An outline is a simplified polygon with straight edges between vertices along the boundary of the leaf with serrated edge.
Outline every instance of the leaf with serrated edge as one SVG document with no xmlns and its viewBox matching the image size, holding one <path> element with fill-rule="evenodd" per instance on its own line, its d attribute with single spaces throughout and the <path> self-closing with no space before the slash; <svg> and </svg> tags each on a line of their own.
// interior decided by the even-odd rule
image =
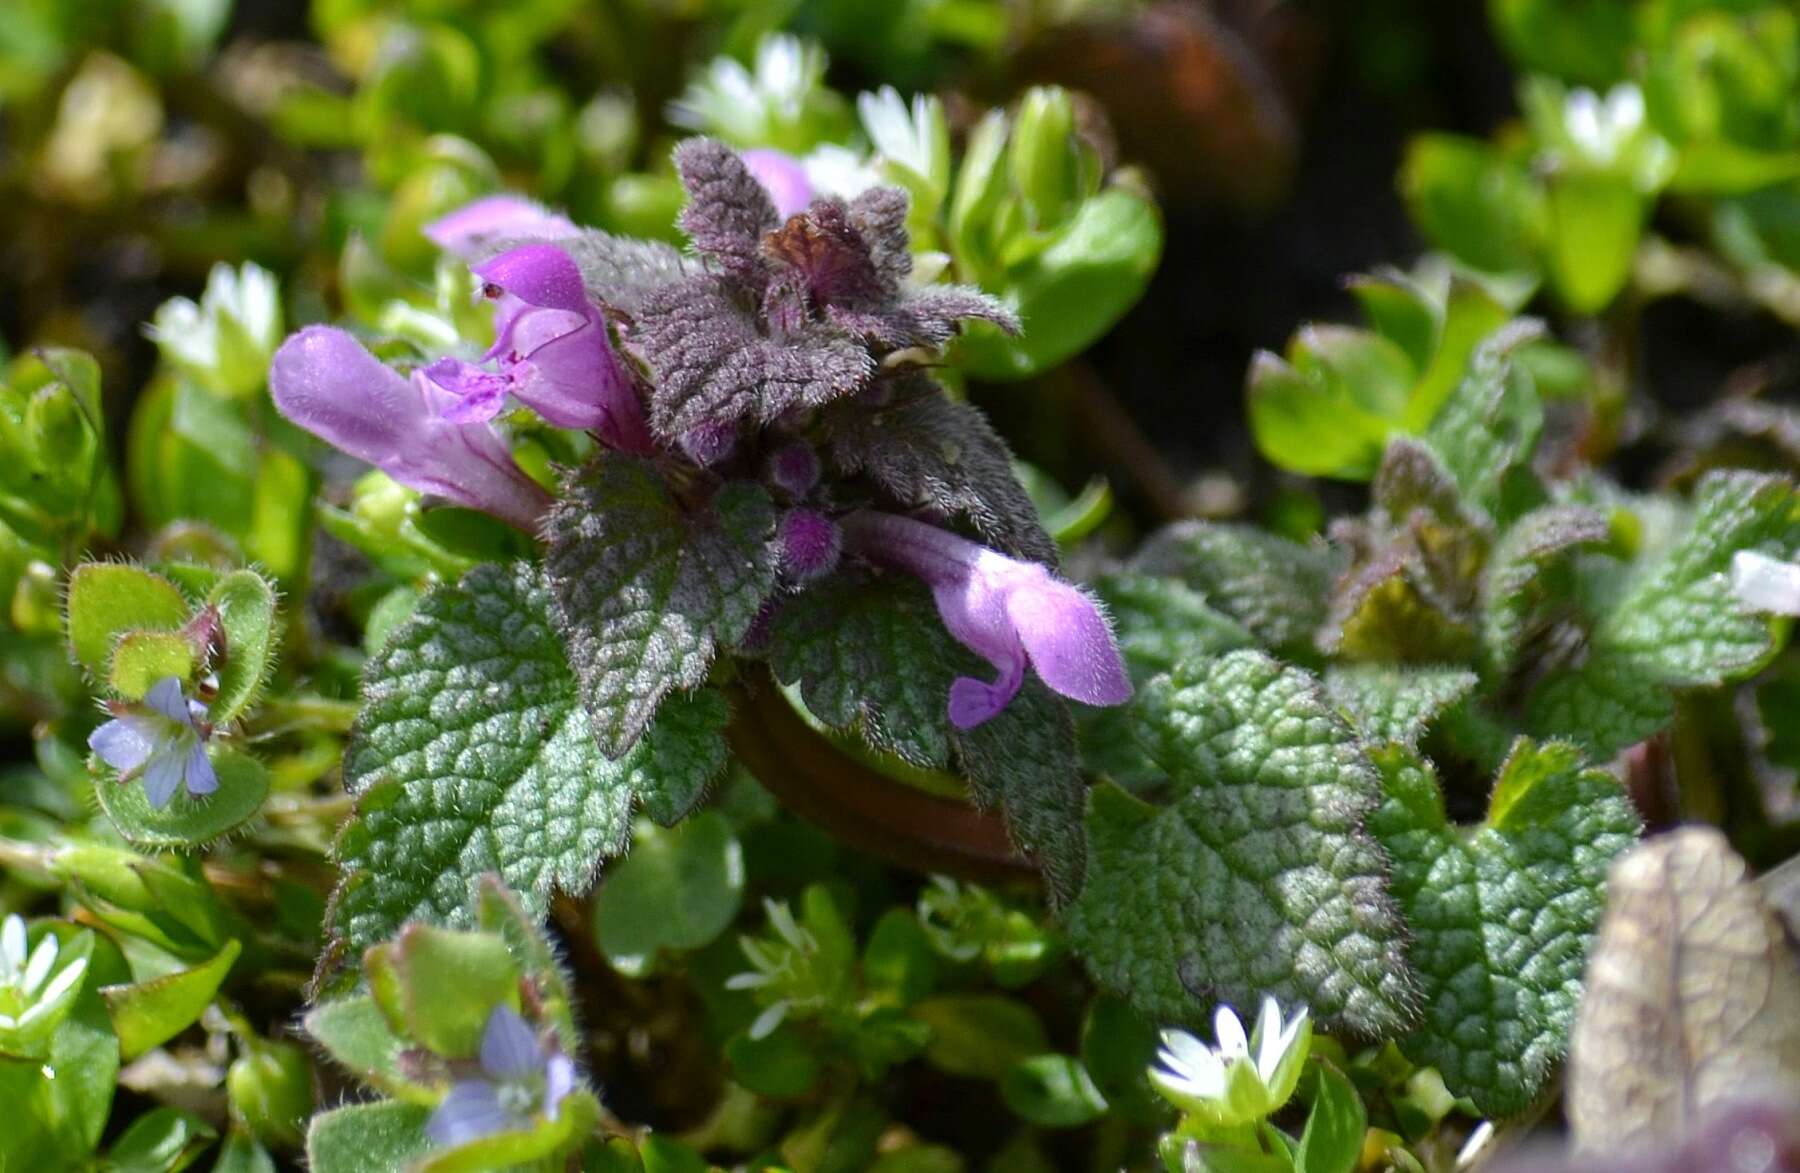
<svg viewBox="0 0 1800 1173">
<path fill-rule="evenodd" d="M 984 675 L 987 667 L 945 633 L 929 593 L 920 583 L 902 576 L 865 577 L 845 571 L 786 602 L 773 624 L 770 658 L 774 673 L 785 684 L 798 683 L 806 708 L 823 723 L 839 730 L 857 726 L 870 745 L 922 768 L 944 768 L 948 762 L 947 704 L 950 685 L 958 675 Z"/>
<path fill-rule="evenodd" d="M 1209 604 L 1240 622 L 1270 648 L 1311 648 L 1314 634 L 1325 621 L 1331 586 L 1338 570 L 1333 552 L 1319 545 L 1305 545 L 1248 526 L 1195 522 L 1172 524 L 1151 537 L 1132 560 L 1130 570 L 1180 577 L 1205 597 Z"/>
<path fill-rule="evenodd" d="M 1738 550 L 1752 550 L 1787 560 L 1800 550 L 1800 513 L 1792 482 L 1783 477 L 1745 472 L 1716 472 L 1700 481 L 1690 513 L 1670 526 L 1658 525 L 1650 555 L 1589 589 L 1606 600 L 1591 625 L 1584 662 L 1548 673 L 1525 701 L 1527 727 L 1541 734 L 1575 738 L 1597 754 L 1613 753 L 1665 727 L 1673 711 L 1671 688 L 1716 686 L 1756 671 L 1776 649 L 1772 619 L 1744 609 L 1731 591 L 1729 566 Z M 1654 513 L 1646 520 L 1659 523 L 1664 519 Z"/>
<path fill-rule="evenodd" d="M 1144 688 L 1140 703 L 1141 742 L 1174 787 L 1171 805 L 1156 809 L 1109 785 L 1090 794 L 1088 880 L 1066 919 L 1071 939 L 1100 984 L 1123 995 L 1154 1022 L 1202 1023 L 1220 1000 L 1242 1009 L 1271 994 L 1286 1004 L 1306 1003 L 1322 1021 L 1363 1035 L 1391 1035 L 1409 1022 L 1416 995 L 1403 955 L 1403 927 L 1384 888 L 1385 859 L 1361 823 L 1378 798 L 1376 774 L 1353 732 L 1333 712 L 1312 677 L 1255 652 L 1234 652 L 1215 660 L 1193 660 Z"/>
<path fill-rule="evenodd" d="M 846 572 L 789 601 L 777 617 L 771 637 L 771 665 L 779 681 L 798 686 L 806 709 L 827 726 L 839 729 L 857 728 L 869 745 L 920 768 L 943 769 L 954 763 L 966 776 L 976 802 L 1002 807 L 1013 842 L 1044 870 L 1053 901 L 1064 901 L 1080 887 L 1085 850 L 1080 824 L 1083 791 L 1073 725 L 1067 706 L 1033 677 L 1001 714 L 970 730 L 954 730 L 948 723 L 949 684 L 959 675 L 983 675 L 987 667 L 945 633 L 927 589 L 903 576 L 864 577 Z"/>
<path fill-rule="evenodd" d="M 1550 505 L 1526 514 L 1501 535 L 1482 571 L 1480 591 L 1482 605 L 1481 638 L 1485 669 L 1497 675 L 1510 670 L 1532 625 L 1534 616 L 1556 598 L 1556 576 L 1570 552 L 1606 541 L 1609 531 L 1606 518 L 1596 510 L 1578 505 Z"/>
<path fill-rule="evenodd" d="M 1382 664 L 1335 666 L 1326 672 L 1325 687 L 1332 700 L 1347 711 L 1366 741 L 1372 744 L 1394 741 L 1412 747 L 1440 714 L 1466 697 L 1478 682 L 1474 672 L 1451 666 L 1404 667 Z"/>
<path fill-rule="evenodd" d="M 1766 1094 L 1790 1105 L 1800 1100 L 1800 956 L 1780 919 L 1746 875 L 1745 863 L 1713 827 L 1679 828 L 1637 848 L 1614 865 L 1608 883 L 1606 912 L 1587 972 L 1587 989 L 1573 1030 L 1566 1109 L 1578 1145 L 1607 1150 L 1676 1140 L 1712 1106 L 1745 1094 Z"/>
<path fill-rule="evenodd" d="M 1192 656 L 1214 654 L 1255 646 L 1255 637 L 1240 623 L 1210 606 L 1204 596 L 1177 578 L 1117 571 L 1099 575 L 1092 585 L 1108 609 L 1120 651 L 1134 680 L 1140 683 Z"/>
<path fill-rule="evenodd" d="M 978 803 L 1002 807 L 1011 838 L 1042 869 L 1053 906 L 1062 907 L 1081 889 L 1085 866 L 1086 845 L 1082 824 L 1085 793 L 1076 746 L 1075 729 L 1066 703 L 1033 678 L 1001 713 L 974 728 L 952 732 L 958 759 Z"/>
<path fill-rule="evenodd" d="M 1712 473 L 1699 484 L 1687 533 L 1660 559 L 1639 571 L 1595 632 L 1595 644 L 1611 652 L 1626 655 L 1670 685 L 1713 687 L 1756 668 L 1775 649 L 1769 618 L 1745 610 L 1731 593 L 1729 569 L 1734 554 L 1751 549 L 1786 561 L 1800 549 L 1800 529 L 1793 483 L 1783 477 L 1743 472 Z"/>
<path fill-rule="evenodd" d="M 614 758 L 631 748 L 668 694 L 704 684 L 718 645 L 740 641 L 775 587 L 775 561 L 769 545 L 775 522 L 774 506 L 762 488 L 746 482 L 727 482 L 701 509 L 685 510 L 648 462 L 607 452 L 574 476 L 548 522 L 549 549 L 545 565 L 555 624 L 564 641 L 601 749 Z"/>
<path fill-rule="evenodd" d="M 1392 859 L 1390 891 L 1403 910 L 1413 936 L 1409 955 L 1424 995 L 1425 1016 L 1418 1028 L 1398 1041 L 1409 1059 L 1438 1068 L 1453 1094 L 1469 1096 L 1484 1113 L 1507 1115 L 1524 1110 L 1563 1051 L 1579 991 L 1582 965 L 1600 914 L 1605 867 L 1636 838 L 1638 819 L 1618 782 L 1603 771 L 1582 768 L 1581 750 L 1567 742 L 1538 745 L 1522 740 L 1514 746 L 1495 783 L 1486 822 L 1468 832 L 1449 824 L 1434 773 L 1419 757 L 1399 746 L 1375 751 L 1387 797 L 1368 825 Z"/>
<path fill-rule="evenodd" d="M 880 408 L 858 400 L 843 400 L 822 412 L 825 458 L 843 476 L 866 475 L 885 494 L 906 510 L 925 508 L 966 519 L 983 541 L 1010 555 L 1055 565 L 1057 547 L 1044 531 L 1033 504 L 1013 472 L 1011 452 L 981 412 L 971 404 L 950 400 L 936 383 L 916 373 L 895 384 Z"/>
<path fill-rule="evenodd" d="M 696 790 L 723 765 L 720 738 L 655 728 L 624 757 L 610 761 L 601 754 L 574 678 L 548 617 L 549 597 L 535 570 L 523 565 L 477 567 L 457 586 L 433 590 L 366 669 L 363 703 L 344 762 L 345 786 L 358 800 L 358 814 L 339 839 L 338 854 L 345 878 L 334 901 L 334 926 L 358 949 L 386 937 L 411 918 L 458 926 L 469 924 L 471 885 L 485 872 L 498 872 L 535 914 L 541 914 L 554 886 L 578 892 L 588 887 L 602 858 L 624 849 L 632 797 L 641 790 Z"/>
</svg>

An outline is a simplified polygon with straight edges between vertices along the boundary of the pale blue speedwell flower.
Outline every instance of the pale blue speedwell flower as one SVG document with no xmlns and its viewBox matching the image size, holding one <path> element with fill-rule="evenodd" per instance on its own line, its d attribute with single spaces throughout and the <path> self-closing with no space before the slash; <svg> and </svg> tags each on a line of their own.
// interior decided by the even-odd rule
<svg viewBox="0 0 1800 1173">
<path fill-rule="evenodd" d="M 46 933 L 35 948 L 28 951 L 26 923 L 20 916 L 10 915 L 0 926 L 0 1053 L 33 1054 L 74 1004 L 87 968 L 92 935 L 84 931 L 65 949 L 54 934 Z"/>
<path fill-rule="evenodd" d="M 159 809 L 167 805 L 177 788 L 183 785 L 191 796 L 207 795 L 218 789 L 218 779 L 204 747 L 212 729 L 206 723 L 207 709 L 202 703 L 184 697 L 179 679 L 169 675 L 152 684 L 140 706 L 113 705 L 114 718 L 97 728 L 89 737 L 88 746 L 125 781 L 141 775 L 150 805 Z"/>
<path fill-rule="evenodd" d="M 546 1039 L 541 1039 L 511 1006 L 497 1005 L 485 1024 L 479 1052 L 479 1075 L 456 1082 L 427 1121 L 425 1132 L 436 1145 L 458 1145 L 497 1133 L 529 1130 L 538 1115 L 555 1122 L 562 1102 L 577 1086 L 573 1061 Z"/>
<path fill-rule="evenodd" d="M 1217 1044 L 1210 1047 L 1185 1031 L 1171 1030 L 1162 1033 L 1163 1049 L 1148 1076 L 1156 1091 L 1185 1112 L 1221 1125 L 1254 1124 L 1279 1109 L 1293 1094 L 1310 1047 L 1311 1027 L 1308 1011 L 1303 1007 L 1286 1024 L 1275 998 L 1265 997 L 1253 1031 L 1248 1037 L 1237 1014 L 1228 1006 L 1219 1006 L 1213 1021 Z"/>
</svg>

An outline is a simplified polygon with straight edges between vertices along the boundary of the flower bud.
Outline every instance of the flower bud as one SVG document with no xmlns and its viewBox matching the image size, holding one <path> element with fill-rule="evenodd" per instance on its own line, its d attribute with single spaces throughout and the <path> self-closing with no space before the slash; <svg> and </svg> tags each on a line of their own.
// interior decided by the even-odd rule
<svg viewBox="0 0 1800 1173">
<path fill-rule="evenodd" d="M 801 508 L 791 510 L 783 516 L 777 530 L 782 571 L 795 582 L 808 582 L 827 574 L 836 567 L 842 551 L 842 534 L 836 523 L 814 510 Z"/>
<path fill-rule="evenodd" d="M 257 1140 L 270 1147 L 295 1148 L 302 1141 L 304 1126 L 314 1107 L 309 1061 L 303 1049 L 291 1043 L 247 1040 L 239 1057 L 229 1067 L 226 1082 L 232 1114 Z"/>
<path fill-rule="evenodd" d="M 1065 218 L 1080 199 L 1080 158 L 1075 136 L 1075 112 L 1071 94 L 1059 87 L 1032 87 L 1020 102 L 1009 149 L 1009 166 L 1014 188 L 1023 201 L 1029 226 L 1038 229 L 1054 226 Z"/>
</svg>

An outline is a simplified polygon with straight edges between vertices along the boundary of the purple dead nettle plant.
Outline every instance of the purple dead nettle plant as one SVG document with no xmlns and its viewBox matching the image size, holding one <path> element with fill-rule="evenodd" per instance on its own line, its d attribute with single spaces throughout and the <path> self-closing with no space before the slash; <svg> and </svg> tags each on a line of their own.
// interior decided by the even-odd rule
<svg viewBox="0 0 1800 1173">
<path fill-rule="evenodd" d="M 691 509 L 731 483 L 754 481 L 780 511 L 770 540 L 780 588 L 764 602 L 764 619 L 794 593 L 841 582 L 852 559 L 857 576 L 902 571 L 929 586 L 947 631 L 998 669 L 996 681 L 956 680 L 948 702 L 951 722 L 965 730 L 998 714 L 1018 692 L 1029 667 L 1055 692 L 1090 705 L 1121 704 L 1131 691 L 1105 616 L 1091 596 L 1055 576 L 1056 551 L 1012 470 L 1010 452 L 974 407 L 950 399 L 928 372 L 966 321 L 1015 332 L 1019 325 L 1004 305 L 976 289 L 914 281 L 903 191 L 877 186 L 848 200 L 816 193 L 798 162 L 771 150 L 738 153 L 715 141 L 694 138 L 678 146 L 674 161 L 690 200 L 679 218 L 693 251 L 579 229 L 557 213 L 514 197 L 488 197 L 433 224 L 427 234 L 468 261 L 496 308 L 496 341 L 478 363 L 444 356 L 402 376 L 386 368 L 343 331 L 314 326 L 292 337 L 276 356 L 271 383 L 278 406 L 292 419 L 413 488 L 489 512 L 535 533 L 551 497 L 515 465 L 500 427 L 505 407 L 525 406 L 553 425 L 592 432 L 606 448 L 598 460 L 642 458 Z"/>
</svg>

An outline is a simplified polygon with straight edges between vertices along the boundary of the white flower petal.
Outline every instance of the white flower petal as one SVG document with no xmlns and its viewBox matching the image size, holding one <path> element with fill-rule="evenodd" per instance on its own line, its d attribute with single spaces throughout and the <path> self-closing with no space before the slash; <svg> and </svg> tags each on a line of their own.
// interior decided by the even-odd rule
<svg viewBox="0 0 1800 1173">
<path fill-rule="evenodd" d="M 0 968 L 0 973 L 10 978 L 23 969 L 26 959 L 26 927 L 23 918 L 15 914 L 7 916 L 0 930 Z"/>
<path fill-rule="evenodd" d="M 1248 1042 L 1242 1022 L 1233 1009 L 1222 1004 L 1215 1013 L 1214 1026 L 1220 1057 L 1226 1061 L 1249 1055 Z"/>
<path fill-rule="evenodd" d="M 47 933 L 40 941 L 26 965 L 20 987 L 24 994 L 31 995 L 41 986 L 50 973 L 55 963 L 58 952 L 58 942 L 55 936 Z"/>
<path fill-rule="evenodd" d="M 39 997 L 39 1005 L 52 1006 L 80 982 L 85 973 L 89 959 L 84 957 L 76 960 L 59 971 Z"/>
</svg>

